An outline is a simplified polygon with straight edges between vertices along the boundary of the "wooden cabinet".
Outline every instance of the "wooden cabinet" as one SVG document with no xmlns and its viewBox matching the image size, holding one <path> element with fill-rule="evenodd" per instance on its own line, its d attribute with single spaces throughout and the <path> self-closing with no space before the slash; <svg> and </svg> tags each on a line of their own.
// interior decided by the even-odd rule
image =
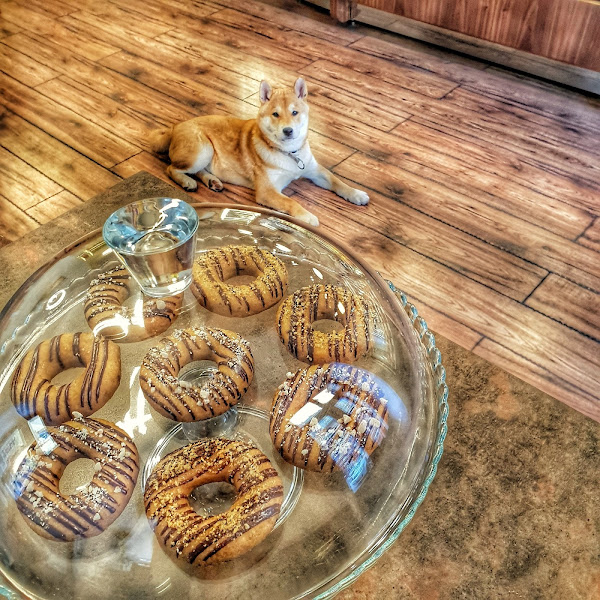
<svg viewBox="0 0 600 600">
<path fill-rule="evenodd" d="M 600 0 L 478 0 L 429 0 L 359 0 L 359 4 L 484 40 L 522 51 L 591 70 L 600 71 Z M 351 14 L 354 2 L 349 0 L 331 0 L 332 13 L 342 20 L 345 14 Z"/>
</svg>

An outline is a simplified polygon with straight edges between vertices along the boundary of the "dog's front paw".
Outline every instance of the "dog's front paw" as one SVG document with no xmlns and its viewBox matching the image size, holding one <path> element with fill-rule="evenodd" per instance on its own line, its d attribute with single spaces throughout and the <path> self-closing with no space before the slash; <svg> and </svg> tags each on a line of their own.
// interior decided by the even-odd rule
<svg viewBox="0 0 600 600">
<path fill-rule="evenodd" d="M 311 213 L 309 213 L 309 218 L 307 219 L 307 223 L 315 227 L 318 227 L 320 223 L 317 217 Z"/>
<path fill-rule="evenodd" d="M 209 179 L 208 184 L 209 189 L 219 192 L 223 190 L 223 183 L 218 178 L 214 178 L 214 177 Z"/>
<path fill-rule="evenodd" d="M 191 178 L 189 182 L 185 182 L 182 186 L 185 190 L 191 192 L 196 191 L 198 186 L 197 182 L 193 181 Z"/>
<path fill-rule="evenodd" d="M 297 219 L 298 219 L 310 225 L 315 227 L 319 226 L 319 221 L 317 217 L 313 214 L 305 210 L 303 213 L 295 215 Z"/>
<path fill-rule="evenodd" d="M 369 197 L 367 193 L 361 190 L 356 189 L 352 189 L 352 193 L 348 195 L 347 200 L 352 203 L 356 205 L 366 205 L 369 201 Z"/>
</svg>

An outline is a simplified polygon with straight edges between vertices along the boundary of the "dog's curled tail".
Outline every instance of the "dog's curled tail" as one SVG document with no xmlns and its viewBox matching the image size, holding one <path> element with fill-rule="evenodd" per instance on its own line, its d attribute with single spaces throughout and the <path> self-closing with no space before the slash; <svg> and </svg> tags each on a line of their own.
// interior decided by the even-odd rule
<svg viewBox="0 0 600 600">
<path fill-rule="evenodd" d="M 164 128 L 157 129 L 150 132 L 148 140 L 151 150 L 157 153 L 162 154 L 167 153 L 169 149 L 172 137 L 172 127 L 162 127 Z"/>
</svg>

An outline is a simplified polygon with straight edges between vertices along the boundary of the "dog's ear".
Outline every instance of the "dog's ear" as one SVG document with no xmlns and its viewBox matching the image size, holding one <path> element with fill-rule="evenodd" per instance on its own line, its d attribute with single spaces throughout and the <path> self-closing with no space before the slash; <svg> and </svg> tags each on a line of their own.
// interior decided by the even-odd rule
<svg viewBox="0 0 600 600">
<path fill-rule="evenodd" d="M 270 85 L 266 80 L 262 80 L 260 84 L 260 90 L 259 94 L 261 103 L 264 103 L 270 100 L 272 93 L 272 89 Z"/>
<path fill-rule="evenodd" d="M 295 83 L 294 86 L 294 90 L 298 98 L 302 99 L 306 98 L 308 92 L 306 83 L 303 78 L 298 78 Z"/>
</svg>

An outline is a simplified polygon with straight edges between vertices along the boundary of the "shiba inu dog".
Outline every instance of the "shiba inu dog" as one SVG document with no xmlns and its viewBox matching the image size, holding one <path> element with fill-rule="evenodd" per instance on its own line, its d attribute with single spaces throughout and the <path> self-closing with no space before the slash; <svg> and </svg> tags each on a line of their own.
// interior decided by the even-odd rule
<svg viewBox="0 0 600 600">
<path fill-rule="evenodd" d="M 317 162 L 311 152 L 308 141 L 309 108 L 306 101 L 308 85 L 299 77 L 292 88 L 274 89 L 265 80 L 260 83 L 260 108 L 256 119 L 246 120 L 220 116 L 201 116 L 151 133 L 150 145 L 156 153 L 169 153 L 170 164 L 167 168 L 167 175 L 186 190 L 197 190 L 197 181 L 189 175 L 195 175 L 212 190 L 221 191 L 225 182 L 254 189 L 257 203 L 288 214 L 313 225 L 318 225 L 318 219 L 294 200 L 280 192 L 294 180 L 303 177 L 357 205 L 366 205 L 370 199 L 365 192 L 349 186 Z"/>
</svg>

